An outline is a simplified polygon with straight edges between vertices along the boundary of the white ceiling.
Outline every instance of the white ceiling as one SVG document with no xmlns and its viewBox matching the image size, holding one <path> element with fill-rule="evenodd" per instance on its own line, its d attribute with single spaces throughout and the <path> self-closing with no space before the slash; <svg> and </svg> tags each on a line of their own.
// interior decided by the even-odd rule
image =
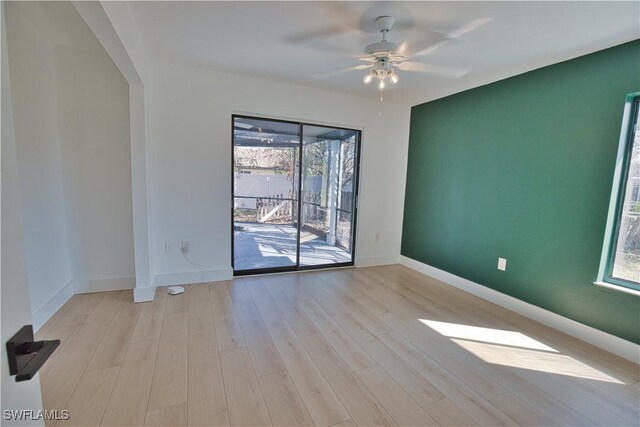
<svg viewBox="0 0 640 427">
<path fill-rule="evenodd" d="M 365 45 L 380 39 L 372 24 L 376 17 L 391 14 L 399 21 L 389 38 L 394 41 L 417 45 L 426 38 L 438 42 L 427 29 L 453 34 L 465 33 L 428 54 L 420 57 L 420 61 L 430 63 L 434 71 L 438 65 L 470 70 L 457 80 L 437 75 L 400 71 L 400 84 L 385 91 L 385 101 L 414 105 L 554 63 L 629 41 L 640 37 L 640 1 L 567 2 L 561 1 L 539 2 L 454 2 L 201 2 L 162 2 L 131 2 L 131 7 L 151 58 L 178 64 L 192 65 L 355 94 L 377 99 L 376 85 L 364 86 L 361 79 L 364 71 L 353 71 L 323 78 L 322 74 L 359 64 L 354 58 L 360 55 Z M 309 42 L 310 37 L 323 35 L 318 42 Z"/>
</svg>

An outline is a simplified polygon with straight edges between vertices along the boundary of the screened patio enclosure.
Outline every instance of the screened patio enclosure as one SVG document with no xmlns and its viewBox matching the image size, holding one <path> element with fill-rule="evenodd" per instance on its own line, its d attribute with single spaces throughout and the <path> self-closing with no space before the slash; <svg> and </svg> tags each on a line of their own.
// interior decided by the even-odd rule
<svg viewBox="0 0 640 427">
<path fill-rule="evenodd" d="M 353 264 L 357 191 L 357 166 L 360 132 L 355 130 L 309 125 L 301 123 L 240 116 L 233 116 L 233 262 L 235 274 L 245 274 Z"/>
</svg>

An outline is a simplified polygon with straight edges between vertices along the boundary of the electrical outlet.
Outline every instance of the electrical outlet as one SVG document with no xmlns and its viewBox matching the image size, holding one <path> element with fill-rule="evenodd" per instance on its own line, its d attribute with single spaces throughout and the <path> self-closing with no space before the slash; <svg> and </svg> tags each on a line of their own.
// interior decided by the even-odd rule
<svg viewBox="0 0 640 427">
<path fill-rule="evenodd" d="M 498 260 L 498 270 L 505 271 L 506 271 L 507 265 L 507 260 L 504 258 L 499 257 Z"/>
<path fill-rule="evenodd" d="M 181 246 L 180 248 L 182 253 L 189 253 L 190 249 L 190 246 L 188 241 L 183 241 L 181 242 Z"/>
<path fill-rule="evenodd" d="M 170 242 L 165 242 L 165 252 L 168 254 L 174 253 L 174 244 Z"/>
<path fill-rule="evenodd" d="M 375 238 L 374 236 L 375 242 L 379 242 L 380 240 L 380 233 L 378 232 L 376 233 L 375 234 Z"/>
</svg>

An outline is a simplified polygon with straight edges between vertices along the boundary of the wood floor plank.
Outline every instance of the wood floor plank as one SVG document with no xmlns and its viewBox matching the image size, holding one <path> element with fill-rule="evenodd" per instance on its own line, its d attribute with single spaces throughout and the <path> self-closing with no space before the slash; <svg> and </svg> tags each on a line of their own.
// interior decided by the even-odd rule
<svg viewBox="0 0 640 427">
<path fill-rule="evenodd" d="M 57 312 L 43 325 L 39 329 L 35 331 L 35 339 L 40 340 L 52 339 L 51 331 L 56 324 L 64 317 L 71 307 L 77 300 L 75 295 L 70 297 Z"/>
<path fill-rule="evenodd" d="M 106 426 L 136 426 L 143 425 L 145 418 L 159 341 L 155 340 L 148 340 L 131 343 L 128 348 L 110 397 L 100 425 Z"/>
<path fill-rule="evenodd" d="M 252 301 L 252 298 L 249 292 L 245 283 L 242 278 L 234 278 L 233 280 L 225 281 L 231 298 L 234 303 L 236 303 Z"/>
<path fill-rule="evenodd" d="M 554 392 L 559 401 L 574 409 L 573 415 L 586 416 L 595 421 L 609 419 L 615 422 L 623 422 L 622 418 L 629 420 L 638 420 L 637 405 L 629 405 L 632 400 L 637 401 L 625 388 L 608 380 L 596 381 L 588 379 L 594 375 L 601 377 L 609 374 L 626 382 L 629 378 L 604 363 L 597 357 L 589 357 L 584 350 L 573 348 L 568 336 L 501 308 L 466 296 L 468 318 L 471 324 L 476 324 L 481 321 L 492 327 L 523 332 L 516 333 L 531 339 L 554 346 L 552 350 L 562 353 L 558 355 L 540 353 L 524 366 L 527 370 L 536 370 L 536 364 L 540 366 L 542 372 L 554 372 L 574 375 L 577 379 L 570 381 L 564 380 L 556 387 L 552 387 L 547 393 Z M 544 390 L 557 380 L 551 375 L 542 375 L 537 378 L 539 389 Z M 546 402 L 547 414 L 562 418 L 566 411 Z M 511 380 L 505 383 L 509 387 L 519 382 Z M 585 399 L 594 401 L 592 405 L 584 405 Z M 413 288 L 417 291 L 425 291 L 414 284 Z M 438 293 L 447 294 L 446 284 L 444 289 Z M 515 350 L 503 349 L 502 353 L 512 352 Z M 569 398 L 580 394 L 580 399 Z M 556 419 L 558 423 L 565 423 L 570 421 L 563 421 Z M 450 299 L 445 299 L 446 303 L 451 304 Z M 528 350 L 517 350 L 525 354 Z M 528 384 L 537 383 L 529 379 Z M 554 367 L 558 362 L 563 365 Z M 598 399 L 590 398 L 597 395 Z M 588 367 L 583 361 L 588 361 Z M 532 401 L 539 402 L 538 398 Z"/>
<path fill-rule="evenodd" d="M 428 357 L 398 334 L 392 333 L 381 336 L 381 340 L 415 369 L 424 376 L 446 396 L 459 406 L 476 421 L 482 426 L 517 425 L 514 421 L 499 411 L 478 394 L 457 378 L 430 361 Z"/>
<path fill-rule="evenodd" d="M 188 367 L 188 421 L 190 426 L 229 426 L 229 417 L 224 389 L 223 380 L 216 340 L 213 334 L 206 333 L 197 335 L 190 335 L 188 353 L 189 358 Z"/>
<path fill-rule="evenodd" d="M 113 319 L 119 306 L 121 301 L 126 297 L 132 301 L 132 291 L 114 291 L 112 292 L 106 292 L 87 319 L 86 322 L 109 321 Z"/>
<path fill-rule="evenodd" d="M 261 279 L 265 287 L 269 293 L 276 291 L 285 291 L 286 287 L 283 285 L 283 281 L 281 279 L 281 275 L 263 275 Z"/>
<path fill-rule="evenodd" d="M 581 409 L 574 406 L 573 410 L 566 405 L 571 406 L 571 401 L 564 402 L 561 400 L 547 398 L 546 393 L 526 382 L 522 382 L 510 374 L 515 373 L 508 370 L 502 370 L 498 372 L 485 373 L 485 377 L 495 380 L 509 375 L 509 379 L 502 384 L 522 397 L 527 396 L 527 402 L 532 401 L 541 408 L 544 407 L 551 414 L 553 414 L 557 421 L 563 424 L 568 423 L 573 423 L 588 424 L 592 422 L 584 417 Z M 478 372 L 494 371 L 487 366 L 482 364 L 478 365 L 476 361 L 469 361 Z M 450 354 L 463 359 L 468 359 L 468 353 L 450 349 Z M 388 300 L 390 296 L 389 291 L 380 290 L 381 295 L 375 298 Z M 406 296 L 401 310 L 411 310 L 412 304 L 406 301 Z M 419 317 L 420 313 L 414 312 L 406 318 L 410 320 Z M 437 357 L 438 352 L 429 347 L 428 354 Z M 388 306 L 391 307 L 398 303 L 387 301 Z M 428 332 L 429 328 L 422 328 L 421 333 Z M 381 314 L 380 317 L 389 316 L 389 313 Z M 470 309 L 466 311 L 468 316 L 473 316 L 473 314 L 469 314 Z M 393 314 L 398 315 L 396 306 L 396 310 Z M 473 324 L 473 318 L 469 317 L 469 318 Z M 414 298 L 415 302 L 420 298 Z M 404 292 L 399 290 L 400 294 Z M 404 301 L 400 299 L 397 301 Z"/>
<path fill-rule="evenodd" d="M 571 354 L 579 358 L 583 358 L 589 361 L 592 366 L 596 366 L 604 372 L 627 384 L 631 384 L 640 378 L 640 369 L 632 362 L 610 353 L 578 339 L 573 339 L 566 344 L 576 353 Z"/>
<path fill-rule="evenodd" d="M 256 299 L 256 304 L 262 303 L 258 306 L 261 311 L 261 315 L 265 318 L 266 312 L 274 309 L 267 310 L 266 303 L 272 304 L 278 308 L 278 312 L 283 314 L 287 322 L 293 329 L 307 351 L 323 349 L 328 345 L 325 339 L 312 322 L 298 306 L 296 301 L 292 300 L 287 294 L 281 291 L 272 292 L 272 298 L 268 299 Z"/>
<path fill-rule="evenodd" d="M 274 426 L 313 426 L 314 424 L 295 386 L 288 373 L 282 372 L 259 377 L 259 382 L 272 422 Z"/>
<path fill-rule="evenodd" d="M 336 424 L 333 426 L 330 427 L 357 427 L 357 424 L 352 420 L 350 419 L 337 424 Z"/>
<path fill-rule="evenodd" d="M 98 305 L 106 293 L 90 293 L 86 294 L 82 294 L 74 295 L 75 301 L 64 316 L 63 320 L 65 323 L 76 324 L 84 323 L 95 309 Z"/>
<path fill-rule="evenodd" d="M 542 411 L 561 425 L 589 425 L 593 423 L 578 412 L 568 407 L 554 398 L 550 398 L 544 390 L 538 388 L 527 382 L 510 371 L 506 369 L 498 369 L 495 364 L 479 363 L 475 355 L 466 351 L 460 351 L 460 347 L 429 328 L 422 328 L 421 333 L 429 335 L 433 339 L 440 342 L 441 345 L 448 345 L 448 351 L 453 355 L 462 359 L 471 364 L 479 371 L 485 375 L 500 383 L 503 387 L 508 389 L 522 399 L 535 406 L 538 410 Z M 473 319 L 468 322 L 473 324 Z"/>
<path fill-rule="evenodd" d="M 59 350 L 58 358 L 48 360 L 50 367 L 41 378 L 41 384 L 44 408 L 61 409 L 66 404 L 106 331 L 110 322 L 94 322 L 80 325 L 65 347 Z"/>
<path fill-rule="evenodd" d="M 399 426 L 438 426 L 437 422 L 422 409 L 411 396 L 407 393 L 381 368 L 377 366 L 374 366 L 357 371 L 356 374 L 373 395 L 396 422 Z"/>
<path fill-rule="evenodd" d="M 66 312 L 46 333 L 45 339 L 59 339 L 61 342 L 59 347 L 51 356 L 46 364 L 41 368 L 40 372 L 45 373 L 54 365 L 54 361 L 63 353 L 68 344 L 72 342 L 72 338 L 77 332 L 79 328 L 87 319 L 103 297 L 103 293 L 92 293 L 88 294 L 79 294 L 72 297 L 74 301 Z M 43 333 L 38 335 L 45 335 L 44 331 Z"/>
<path fill-rule="evenodd" d="M 480 321 L 486 322 L 490 325 L 508 329 L 512 328 L 552 346 L 567 355 L 581 359 L 585 356 L 592 366 L 599 365 L 598 370 L 604 367 L 599 363 L 605 361 L 598 356 L 594 359 L 584 347 L 581 351 L 570 343 L 575 342 L 586 348 L 590 346 L 563 333 L 514 313 L 504 308 L 462 292 L 436 280 L 420 274 L 403 266 L 393 268 L 399 271 L 400 276 L 406 286 L 423 295 L 427 294 L 435 300 L 442 302 L 449 306 L 460 304 L 466 308 L 464 312 L 472 313 L 471 322 L 476 324 Z M 628 366 L 631 375 L 637 377 L 640 373 L 633 363 L 617 357 L 603 350 L 592 347 L 595 352 L 599 352 L 605 359 L 611 359 L 616 360 L 608 367 L 620 373 L 620 367 Z M 428 290 L 424 287 L 422 283 L 430 283 Z M 384 275 L 388 275 L 389 271 L 379 270 Z M 406 276 L 416 280 L 407 281 Z"/>
<path fill-rule="evenodd" d="M 432 418 L 435 419 L 440 426 L 462 426 L 460 427 L 476 426 L 480 425 L 476 421 L 448 398 L 443 399 L 433 403 L 428 406 L 427 411 Z"/>
<path fill-rule="evenodd" d="M 104 369 L 92 371 L 88 371 L 83 374 L 65 407 L 69 411 L 70 417 L 68 420 L 61 420 L 56 423 L 57 426 L 98 426 L 102 418 L 119 371 L 119 367 L 113 367 Z"/>
<path fill-rule="evenodd" d="M 312 299 L 298 303 L 299 306 L 320 332 L 326 340 L 347 364 L 353 370 L 362 369 L 376 364 L 366 354 L 330 316 L 316 303 Z"/>
<path fill-rule="evenodd" d="M 154 301 L 150 302 L 140 303 L 142 306 L 142 310 L 130 341 L 134 342 L 146 340 L 159 340 L 161 332 L 167 298 L 167 293 L 158 288 L 155 292 L 155 296 Z"/>
<path fill-rule="evenodd" d="M 209 287 L 207 284 L 200 284 L 189 289 L 190 296 L 189 299 L 189 334 L 201 334 L 206 333 L 213 334 L 215 330 Z"/>
<path fill-rule="evenodd" d="M 355 300 L 368 305 L 369 311 L 375 314 L 379 314 L 388 312 L 386 307 L 370 297 L 368 293 L 371 289 L 367 289 L 366 291 L 360 290 L 355 284 L 358 282 L 363 283 L 356 278 L 352 279 L 346 272 L 332 272 L 332 274 L 326 274 L 323 278 L 329 285 L 344 292 Z"/>
<path fill-rule="evenodd" d="M 404 322 L 394 313 L 387 313 L 379 315 L 390 327 L 419 349 L 428 354 L 429 358 L 439 365 L 453 374 L 474 390 L 487 399 L 504 394 L 505 390 L 489 377 L 485 376 L 471 365 L 462 360 L 459 360 L 455 355 L 441 348 L 439 342 L 432 340 L 414 328 L 420 328 L 422 329 L 427 328 L 416 319 L 412 318 L 412 325 Z"/>
<path fill-rule="evenodd" d="M 356 376 L 332 349 L 326 349 L 313 351 L 309 353 L 316 364 L 347 410 L 353 420 L 359 425 L 373 426 L 382 425 L 388 426 L 397 425 L 393 419 L 376 399 L 359 380 Z"/>
<path fill-rule="evenodd" d="M 278 373 L 286 371 L 284 364 L 269 334 L 266 326 L 257 309 L 253 301 L 234 304 L 237 317 L 241 327 L 257 376 L 259 377 L 270 374 Z"/>
<path fill-rule="evenodd" d="M 558 425 L 544 415 L 510 393 L 506 393 L 502 395 L 495 397 L 490 400 L 492 404 L 515 421 L 521 426 L 551 426 Z"/>
<path fill-rule="evenodd" d="M 233 305 L 227 286 L 225 282 L 216 282 L 211 284 L 210 288 L 210 292 L 218 349 L 220 351 L 244 347 L 245 344 L 241 328 L 238 322 Z"/>
<path fill-rule="evenodd" d="M 388 333 L 391 329 L 384 322 L 380 321 L 377 317 L 370 313 L 352 297 L 348 294 L 340 289 L 332 287 L 323 277 L 322 275 L 318 275 L 323 285 L 318 287 L 318 291 L 314 296 L 314 300 L 320 305 L 332 316 L 337 316 L 348 313 L 363 324 L 367 324 L 367 328 L 371 330 L 374 334 Z M 322 296 L 323 292 L 326 296 Z M 333 311 L 329 310 L 333 307 Z"/>
<path fill-rule="evenodd" d="M 185 295 L 179 298 L 167 296 L 166 288 L 158 288 L 154 302 L 133 304 L 131 291 L 74 295 L 35 335 L 41 339 L 62 338 L 62 344 L 40 371 L 44 405 L 48 409 L 71 409 L 71 418 L 59 425 L 259 425 L 435 425 L 640 425 L 640 367 L 564 334 L 402 266 L 385 266 L 254 277 L 186 286 Z"/>
<path fill-rule="evenodd" d="M 252 277 L 246 277 L 242 279 L 249 293 L 253 299 L 258 298 L 268 298 L 269 295 L 261 278 L 257 276 Z"/>
<path fill-rule="evenodd" d="M 188 312 L 177 311 L 172 313 L 165 314 L 159 345 L 147 409 L 151 410 L 187 402 L 187 375 L 188 353 Z"/>
<path fill-rule="evenodd" d="M 169 314 L 179 312 L 188 312 L 189 308 L 190 290 L 192 286 L 200 286 L 198 285 L 193 285 L 191 286 L 184 286 L 185 290 L 184 292 L 176 295 L 167 294 L 167 301 L 165 310 L 165 314 Z M 161 292 L 168 293 L 167 288 L 159 288 L 157 292 Z"/>
<path fill-rule="evenodd" d="M 220 352 L 220 358 L 225 387 L 225 393 L 229 414 L 230 423 L 234 426 L 259 426 L 272 425 L 260 388 L 257 378 L 253 369 L 250 357 L 246 348 L 239 348 Z"/>
<path fill-rule="evenodd" d="M 289 299 L 296 302 L 312 298 L 301 285 L 301 279 L 300 275 L 293 275 L 280 275 L 262 276 L 261 279 L 268 292 L 271 293 L 280 291 L 286 293 Z"/>
<path fill-rule="evenodd" d="M 179 427 L 187 425 L 187 404 L 179 404 L 171 406 L 165 407 L 149 411 L 146 413 L 145 426 L 151 426 L 162 427 L 166 426 L 171 427 Z"/>
<path fill-rule="evenodd" d="M 142 308 L 139 304 L 135 304 L 132 300 L 121 300 L 117 307 L 117 309 L 106 333 L 88 365 L 87 370 L 102 369 L 121 365 Z"/>
<path fill-rule="evenodd" d="M 298 390 L 305 405 L 316 425 L 329 426 L 350 419 L 351 417 L 321 373 L 290 326 L 286 323 L 268 325 L 268 329 L 287 369 Z"/>
<path fill-rule="evenodd" d="M 550 374 L 533 370 L 522 369 L 507 367 L 510 370 L 531 384 L 541 389 L 545 390 L 548 395 L 556 399 L 588 419 L 593 423 L 597 425 L 629 425 L 629 421 L 599 401 L 600 396 L 596 397 L 588 394 L 578 386 L 571 382 Z"/>
<path fill-rule="evenodd" d="M 348 313 L 335 317 L 335 319 L 359 346 L 364 349 L 371 358 L 400 384 L 403 389 L 412 396 L 414 400 L 424 408 L 428 405 L 445 397 L 440 391 L 439 391 L 421 375 L 405 362 L 395 353 L 390 349 L 371 331 L 364 325 L 360 323 Z"/>
</svg>

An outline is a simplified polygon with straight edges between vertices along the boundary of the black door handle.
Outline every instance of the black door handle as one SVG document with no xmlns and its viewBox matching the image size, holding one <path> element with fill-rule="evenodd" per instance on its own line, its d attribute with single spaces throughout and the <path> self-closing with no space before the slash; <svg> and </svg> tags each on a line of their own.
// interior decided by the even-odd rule
<svg viewBox="0 0 640 427">
<path fill-rule="evenodd" d="M 34 377 L 37 372 L 60 344 L 60 340 L 38 341 L 34 341 L 33 325 L 24 325 L 6 344 L 10 375 L 16 375 L 16 382 L 29 380 Z"/>
</svg>

